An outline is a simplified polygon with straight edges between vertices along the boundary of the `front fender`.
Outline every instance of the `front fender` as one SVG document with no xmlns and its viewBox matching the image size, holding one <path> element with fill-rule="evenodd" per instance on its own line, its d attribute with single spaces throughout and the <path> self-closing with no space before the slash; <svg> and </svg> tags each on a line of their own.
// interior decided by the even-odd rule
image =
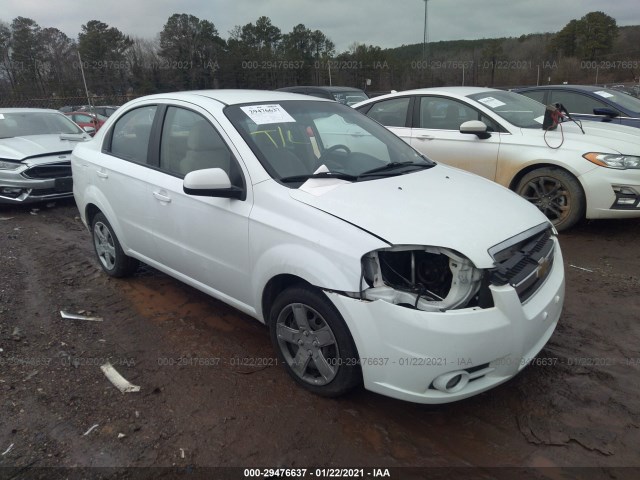
<svg viewBox="0 0 640 480">
<path fill-rule="evenodd" d="M 279 275 L 286 274 L 298 277 L 319 288 L 343 291 L 358 291 L 361 272 L 360 258 L 350 257 L 336 252 L 335 256 L 330 257 L 306 246 L 292 243 L 286 243 L 274 246 L 263 253 L 256 261 L 252 281 L 252 289 L 255 293 L 254 303 L 259 318 L 264 318 L 262 310 L 262 295 L 266 286 L 271 279 Z"/>
</svg>

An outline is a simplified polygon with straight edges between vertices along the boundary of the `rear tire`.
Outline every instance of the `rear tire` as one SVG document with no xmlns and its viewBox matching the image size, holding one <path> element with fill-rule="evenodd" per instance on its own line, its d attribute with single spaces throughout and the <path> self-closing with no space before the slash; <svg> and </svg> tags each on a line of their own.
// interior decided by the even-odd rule
<svg viewBox="0 0 640 480">
<path fill-rule="evenodd" d="M 322 292 L 303 286 L 288 288 L 276 298 L 270 313 L 269 325 L 272 342 L 277 352 L 279 359 L 293 379 L 307 390 L 322 396 L 332 397 L 343 395 L 361 383 L 362 379 L 358 354 L 347 326 L 336 308 Z"/>
<path fill-rule="evenodd" d="M 566 171 L 558 168 L 545 167 L 534 170 L 523 176 L 517 187 L 516 192 L 521 196 L 538 207 L 541 212 L 551 221 L 558 231 L 566 230 L 572 227 L 584 217 L 586 205 L 586 198 L 579 182 L 573 175 Z"/>
<path fill-rule="evenodd" d="M 113 277 L 125 277 L 134 273 L 138 267 L 139 261 L 126 255 L 123 250 L 112 227 L 106 218 L 102 213 L 97 213 L 93 219 L 91 229 L 95 253 L 102 268 L 107 274 Z"/>
</svg>

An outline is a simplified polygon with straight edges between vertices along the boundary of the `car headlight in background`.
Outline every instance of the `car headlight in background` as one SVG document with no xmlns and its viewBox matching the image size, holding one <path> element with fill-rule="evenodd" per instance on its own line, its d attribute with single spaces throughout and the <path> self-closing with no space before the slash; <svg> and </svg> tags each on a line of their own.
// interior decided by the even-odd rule
<svg viewBox="0 0 640 480">
<path fill-rule="evenodd" d="M 618 154 L 611 154 L 592 152 L 590 152 L 583 155 L 584 158 L 597 165 L 609 168 L 620 169 L 640 169 L 640 157 Z"/>
<path fill-rule="evenodd" d="M 0 160 L 0 169 L 5 170 L 13 170 L 18 169 L 21 165 L 21 163 Z"/>
</svg>

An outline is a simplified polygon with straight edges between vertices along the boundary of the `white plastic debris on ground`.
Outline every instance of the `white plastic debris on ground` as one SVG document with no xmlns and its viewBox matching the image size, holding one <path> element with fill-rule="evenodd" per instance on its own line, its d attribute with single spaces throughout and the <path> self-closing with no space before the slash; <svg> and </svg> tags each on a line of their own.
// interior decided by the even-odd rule
<svg viewBox="0 0 640 480">
<path fill-rule="evenodd" d="M 139 392 L 141 387 L 132 384 L 118 373 L 112 365 L 108 362 L 100 367 L 104 373 L 111 383 L 123 393 Z"/>
</svg>

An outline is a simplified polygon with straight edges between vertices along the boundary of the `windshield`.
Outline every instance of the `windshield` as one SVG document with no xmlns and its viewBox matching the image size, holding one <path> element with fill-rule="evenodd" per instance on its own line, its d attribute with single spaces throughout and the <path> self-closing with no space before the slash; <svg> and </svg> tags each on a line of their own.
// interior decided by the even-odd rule
<svg viewBox="0 0 640 480">
<path fill-rule="evenodd" d="M 611 102 L 619 105 L 625 109 L 635 113 L 640 117 L 640 99 L 634 97 L 626 93 L 610 89 L 603 88 L 593 93 L 606 99 Z"/>
<path fill-rule="evenodd" d="M 8 113 L 0 113 L 0 138 L 6 138 L 48 134 L 81 134 L 84 132 L 63 114 L 51 112 L 10 112 Z"/>
<path fill-rule="evenodd" d="M 277 180 L 288 179 L 314 175 L 322 176 L 341 175 L 354 181 L 401 174 L 432 166 L 434 163 L 420 155 L 402 140 L 377 123 L 349 107 L 337 103 L 293 100 L 267 104 L 256 104 L 225 107 L 225 113 L 252 149 L 270 175 Z"/>
<path fill-rule="evenodd" d="M 538 102 L 522 95 L 512 92 L 495 90 L 468 95 L 468 97 L 480 103 L 489 108 L 496 114 L 513 125 L 522 128 L 541 128 L 543 122 L 545 110 L 545 106 Z"/>
</svg>

